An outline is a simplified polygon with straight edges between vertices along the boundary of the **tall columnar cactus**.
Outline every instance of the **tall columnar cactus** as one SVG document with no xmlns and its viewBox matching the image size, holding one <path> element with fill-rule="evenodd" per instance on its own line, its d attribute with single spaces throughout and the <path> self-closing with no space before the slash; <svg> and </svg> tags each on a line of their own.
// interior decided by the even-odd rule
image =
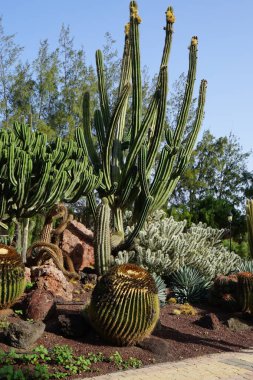
<svg viewBox="0 0 253 380">
<path fill-rule="evenodd" d="M 112 268 L 102 277 L 95 287 L 93 291 L 89 308 L 89 315 L 90 321 L 97 332 L 108 341 L 114 344 L 121 345 L 132 345 L 138 342 L 151 333 L 156 324 L 159 317 L 159 302 L 158 293 L 155 282 L 151 274 L 144 269 L 133 264 L 123 264 Z"/>
<path fill-rule="evenodd" d="M 110 228 L 110 209 L 109 204 L 107 198 L 103 197 L 101 203 L 97 209 L 96 221 L 95 232 L 95 267 L 98 275 L 102 275 L 108 271 L 110 264 L 111 249 Z"/>
<path fill-rule="evenodd" d="M 246 207 L 247 228 L 248 233 L 248 237 L 249 249 L 250 256 L 253 260 L 253 200 L 251 199 L 252 200 L 247 200 Z"/>
<path fill-rule="evenodd" d="M 7 221 L 14 218 L 27 218 L 39 212 L 44 209 L 49 209 L 56 203 L 60 201 L 73 202 L 80 198 L 80 196 L 88 193 L 98 186 L 101 179 L 102 173 L 98 171 L 98 175 L 93 174 L 92 166 L 88 162 L 88 158 L 79 142 L 76 143 L 72 141 L 65 142 L 59 137 L 54 141 L 49 143 L 45 134 L 33 131 L 29 125 L 15 123 L 12 131 L 3 129 L 0 130 L 0 221 Z"/>
<path fill-rule="evenodd" d="M 165 40 L 159 72 L 154 93 L 146 110 L 143 105 L 139 39 L 139 26 L 141 22 L 136 1 L 130 1 L 130 21 L 125 28 L 125 41 L 118 95 L 114 109 L 110 109 L 106 87 L 102 52 L 98 49 L 96 56 L 100 109 L 95 111 L 94 118 L 90 117 L 90 101 L 89 93 L 84 94 L 83 105 L 83 131 L 78 129 L 76 135 L 77 139 L 89 156 L 90 160 L 97 171 L 101 169 L 104 175 L 103 180 L 98 190 L 100 197 L 107 196 L 112 213 L 112 233 L 117 232 L 124 236 L 122 215 L 126 209 L 133 208 L 133 221 L 135 228 L 123 243 L 114 248 L 113 254 L 123 248 L 128 248 L 142 227 L 149 212 L 162 207 L 168 200 L 188 162 L 202 122 L 203 116 L 207 82 L 203 79 L 200 86 L 198 106 L 194 123 L 191 131 L 186 140 L 184 135 L 188 114 L 192 98 L 196 72 L 198 40 L 196 36 L 192 37 L 189 49 L 189 67 L 186 87 L 181 109 L 178 115 L 177 125 L 174 131 L 165 122 L 167 103 L 168 81 L 167 70 L 175 18 L 172 6 L 166 10 Z M 88 196 L 94 215 L 96 215 L 96 198 L 91 190 Z M 161 146 L 161 139 L 165 133 L 166 143 Z M 92 134 L 92 130 L 96 130 L 96 138 Z M 132 102 L 131 107 L 129 103 L 130 94 Z M 156 155 L 161 152 L 158 161 Z"/>
<path fill-rule="evenodd" d="M 238 282 L 238 289 L 237 296 L 238 302 L 243 313 L 251 310 L 253 305 L 253 274 L 248 272 L 242 272 L 237 274 Z"/>
<path fill-rule="evenodd" d="M 24 290 L 25 285 L 24 266 L 20 256 L 13 248 L 3 244 L 0 244 L 0 309 L 6 308 L 12 304 L 15 300 L 21 296 Z"/>
</svg>

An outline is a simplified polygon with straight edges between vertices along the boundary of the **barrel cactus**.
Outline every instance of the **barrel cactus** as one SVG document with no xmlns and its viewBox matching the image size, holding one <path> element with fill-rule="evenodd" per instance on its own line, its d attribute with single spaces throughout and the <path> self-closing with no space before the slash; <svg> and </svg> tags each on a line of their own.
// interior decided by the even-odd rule
<svg viewBox="0 0 253 380">
<path fill-rule="evenodd" d="M 21 257 L 14 248 L 0 243 L 0 309 L 3 309 L 11 305 L 15 300 L 21 296 L 24 290 L 25 285 L 24 266 L 22 262 Z"/>
<path fill-rule="evenodd" d="M 159 317 L 159 301 L 157 289 L 155 282 L 151 274 L 144 269 L 134 264 L 125 264 L 113 267 L 105 274 L 102 276 L 93 291 L 89 308 L 89 317 L 92 325 L 99 335 L 111 343 L 123 346 L 127 346 L 135 344 L 151 333 L 157 322 Z"/>
<path fill-rule="evenodd" d="M 237 294 L 238 302 L 243 313 L 244 312 L 250 311 L 252 310 L 253 296 L 253 274 L 248 272 L 241 272 L 237 274 L 238 282 L 238 289 Z"/>
</svg>

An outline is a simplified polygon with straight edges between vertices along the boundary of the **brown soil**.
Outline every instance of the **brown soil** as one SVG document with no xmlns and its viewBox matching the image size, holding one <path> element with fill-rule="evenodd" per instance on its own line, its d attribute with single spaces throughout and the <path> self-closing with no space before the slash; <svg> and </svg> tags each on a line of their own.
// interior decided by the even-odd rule
<svg viewBox="0 0 253 380">
<path fill-rule="evenodd" d="M 144 366 L 164 361 L 175 361 L 207 354 L 229 351 L 235 351 L 253 346 L 253 330 L 236 332 L 231 331 L 226 325 L 226 320 L 233 315 L 221 311 L 220 309 L 211 307 L 208 305 L 199 305 L 195 307 L 197 313 L 195 316 L 187 315 L 175 315 L 171 312 L 179 305 L 173 305 L 167 304 L 161 311 L 160 320 L 161 324 L 152 335 L 153 344 L 159 347 L 159 355 L 149 350 L 138 347 L 120 347 L 112 346 L 102 341 L 93 329 L 87 325 L 84 335 L 73 338 L 64 337 L 59 327 L 48 320 L 46 331 L 36 345 L 43 345 L 48 348 L 53 348 L 56 344 L 71 346 L 76 355 L 85 355 L 90 352 L 97 353 L 101 352 L 108 357 L 117 351 L 121 354 L 124 359 L 131 357 L 137 358 L 141 360 Z M 90 297 L 90 291 L 78 296 L 78 301 L 75 301 L 71 304 L 57 304 L 57 315 L 79 315 L 84 305 Z M 117 371 L 117 367 L 113 363 L 107 362 L 93 364 L 92 366 L 96 370 L 93 372 L 83 372 L 79 377 L 89 377 Z M 200 318 L 210 312 L 215 313 L 220 321 L 220 328 L 216 330 L 201 327 L 196 323 Z M 1 339 L 0 348 L 6 351 L 10 349 Z M 69 379 L 78 378 L 78 374 L 67 378 Z M 82 321 L 83 325 L 87 322 Z"/>
</svg>

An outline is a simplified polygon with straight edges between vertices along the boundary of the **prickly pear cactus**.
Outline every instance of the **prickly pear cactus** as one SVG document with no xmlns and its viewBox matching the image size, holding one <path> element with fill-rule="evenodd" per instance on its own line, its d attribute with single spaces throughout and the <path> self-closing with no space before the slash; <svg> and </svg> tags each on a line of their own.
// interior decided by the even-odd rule
<svg viewBox="0 0 253 380">
<path fill-rule="evenodd" d="M 0 309 L 3 309 L 11 305 L 17 299 L 21 296 L 24 290 L 25 285 L 24 268 L 24 264 L 22 263 L 21 256 L 16 252 L 14 248 L 0 243 Z"/>
<path fill-rule="evenodd" d="M 151 274 L 143 268 L 133 264 L 123 264 L 112 268 L 103 276 L 97 284 L 92 294 L 89 310 L 89 317 L 92 324 L 101 337 L 114 344 L 122 346 L 127 346 L 135 344 L 151 333 L 157 322 L 159 317 L 159 303 L 158 294 L 155 282 Z"/>
</svg>

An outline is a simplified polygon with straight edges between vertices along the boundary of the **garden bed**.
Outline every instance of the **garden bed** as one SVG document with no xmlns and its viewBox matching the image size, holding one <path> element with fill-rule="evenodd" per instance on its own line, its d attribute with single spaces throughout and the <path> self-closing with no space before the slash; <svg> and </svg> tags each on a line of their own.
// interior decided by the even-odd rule
<svg viewBox="0 0 253 380">
<path fill-rule="evenodd" d="M 207 354 L 229 351 L 235 351 L 253 346 L 253 330 L 234 332 L 225 325 L 232 314 L 224 313 L 220 309 L 204 304 L 195 307 L 196 315 L 176 315 L 174 310 L 179 309 L 181 305 L 167 304 L 161 309 L 160 323 L 151 337 L 137 347 L 120 347 L 112 346 L 102 341 L 94 331 L 80 315 L 83 305 L 89 298 L 91 293 L 87 292 L 78 296 L 78 300 L 68 304 L 58 304 L 52 319 L 47 321 L 47 328 L 43 335 L 37 342 L 35 346 L 42 345 L 51 352 L 56 345 L 67 346 L 72 349 L 74 358 L 83 354 L 87 359 L 89 353 L 95 354 L 89 356 L 91 363 L 88 370 L 64 378 L 70 379 L 94 376 L 116 371 L 122 369 L 135 368 L 165 361 L 175 361 Z M 215 314 L 219 320 L 214 329 L 198 326 L 199 318 L 211 313 Z M 74 336 L 67 336 L 71 331 L 64 330 L 60 324 L 55 322 L 61 316 L 68 318 L 76 318 L 76 326 L 73 332 Z M 48 364 L 49 371 L 70 373 L 71 369 L 67 370 L 65 364 L 61 365 L 53 360 L 48 362 L 38 359 L 40 364 Z M 7 352 L 11 349 L 1 337 L 0 348 Z M 27 364 L 19 362 L 13 368 L 26 368 Z M 5 317 L 5 321 L 17 320 L 21 316 Z M 16 351 L 28 356 L 32 351 L 32 347 L 30 353 L 16 348 Z M 63 337 L 63 329 L 66 333 Z"/>
</svg>

